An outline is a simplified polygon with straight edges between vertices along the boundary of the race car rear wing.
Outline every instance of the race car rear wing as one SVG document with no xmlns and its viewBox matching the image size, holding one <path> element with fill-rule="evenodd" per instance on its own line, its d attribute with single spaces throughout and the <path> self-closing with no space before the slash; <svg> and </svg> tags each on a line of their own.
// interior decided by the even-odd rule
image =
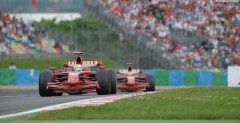
<svg viewBox="0 0 240 123">
<path fill-rule="evenodd" d="M 102 66 L 102 62 L 100 61 L 83 61 L 81 65 L 84 67 L 89 67 Z M 76 61 L 67 61 L 69 62 L 64 62 L 64 67 L 71 67 L 75 65 L 76 65 Z"/>
<path fill-rule="evenodd" d="M 142 70 L 140 69 L 132 69 L 131 71 L 125 70 L 118 70 L 118 73 L 125 74 L 133 73 L 132 74 L 142 73 Z"/>
</svg>

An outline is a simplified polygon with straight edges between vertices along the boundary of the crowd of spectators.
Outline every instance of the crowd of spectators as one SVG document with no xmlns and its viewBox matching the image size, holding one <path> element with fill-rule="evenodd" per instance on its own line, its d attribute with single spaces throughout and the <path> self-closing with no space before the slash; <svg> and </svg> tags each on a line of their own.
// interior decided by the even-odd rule
<svg viewBox="0 0 240 123">
<path fill-rule="evenodd" d="M 180 60 L 183 68 L 190 69 L 196 68 L 201 69 L 226 68 L 229 64 L 236 64 L 240 65 L 240 2 L 236 3 L 232 2 L 232 3 L 217 2 L 214 0 L 99 0 L 106 7 L 111 10 L 112 13 L 124 19 L 128 26 L 135 30 L 137 32 L 142 32 L 146 35 L 152 37 L 152 44 L 158 46 L 161 50 L 171 54 L 173 58 L 176 58 Z M 173 36 L 170 35 L 173 30 L 184 36 L 195 35 L 196 37 L 192 41 L 187 43 L 182 41 L 179 37 Z"/>
<path fill-rule="evenodd" d="M 0 55 L 5 56 L 11 54 L 19 54 L 19 52 L 18 52 L 20 49 L 13 48 L 13 44 L 17 44 L 18 47 L 19 45 L 23 47 L 23 52 L 21 53 L 26 54 L 30 54 L 31 52 L 29 51 L 34 50 L 34 54 L 35 52 L 44 53 L 49 53 L 43 48 L 45 48 L 42 43 L 42 37 L 46 36 L 45 35 L 45 31 L 34 26 L 30 23 L 25 22 L 21 19 L 17 19 L 15 16 L 11 16 L 10 13 L 4 13 L 0 12 Z M 62 50 L 61 46 L 59 42 L 56 43 L 58 44 L 55 44 L 54 48 L 59 49 L 60 52 Z M 41 48 L 36 48 L 39 47 Z"/>
<path fill-rule="evenodd" d="M 24 47 L 35 48 L 35 44 L 36 44 L 38 40 L 36 40 L 38 35 L 37 34 L 35 31 L 35 28 L 29 24 L 24 23 L 22 20 L 19 20 L 14 17 L 10 17 L 10 14 L 8 13 L 0 13 L 0 19 L 1 17 L 0 23 L 0 27 L 1 31 L 0 33 L 1 37 L 0 42 L 2 49 L 2 55 L 6 55 L 8 49 L 10 53 L 11 47 L 10 45 L 11 41 L 19 41 Z M 14 49 L 13 48 L 11 52 L 13 52 Z"/>
<path fill-rule="evenodd" d="M 193 32 L 196 34 L 196 37 L 202 37 L 199 47 L 188 48 L 183 56 L 185 61 L 186 61 L 187 65 L 191 64 L 201 68 L 204 67 L 210 68 L 219 67 L 227 68 L 226 67 L 231 64 L 236 64 L 240 65 L 240 50 L 239 52 L 240 44 L 240 3 L 223 3 L 212 0 L 190 1 L 191 0 L 184 1 L 182 0 L 175 3 L 174 17 L 172 21 L 172 27 L 186 34 Z M 195 62 L 191 63 L 192 59 Z M 193 42 L 199 42 L 197 40 Z"/>
</svg>

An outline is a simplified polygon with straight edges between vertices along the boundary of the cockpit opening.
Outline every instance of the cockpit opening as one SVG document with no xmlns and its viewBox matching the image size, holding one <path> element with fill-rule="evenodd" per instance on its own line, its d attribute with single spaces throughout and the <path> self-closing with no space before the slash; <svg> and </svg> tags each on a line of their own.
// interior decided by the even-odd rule
<svg viewBox="0 0 240 123">
<path fill-rule="evenodd" d="M 80 56 L 78 56 L 76 60 L 76 64 L 81 64 L 82 62 L 82 60 Z"/>
</svg>

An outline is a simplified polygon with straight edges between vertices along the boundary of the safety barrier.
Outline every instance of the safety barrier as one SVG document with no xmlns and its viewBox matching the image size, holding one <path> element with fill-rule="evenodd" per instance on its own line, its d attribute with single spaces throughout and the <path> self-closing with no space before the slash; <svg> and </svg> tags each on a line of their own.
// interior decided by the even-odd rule
<svg viewBox="0 0 240 123">
<path fill-rule="evenodd" d="M 16 85 L 16 80 L 15 82 L 16 74 L 16 70 L 1 69 L 0 70 L 0 85 Z"/>
<path fill-rule="evenodd" d="M 222 85 L 226 85 L 227 83 L 227 72 L 225 71 L 220 71 L 216 72 L 210 71 L 192 71 L 176 70 L 172 70 L 152 69 L 144 69 L 143 72 L 154 76 L 155 77 L 156 85 L 162 86 L 160 85 L 168 86 L 166 85 L 173 86 L 203 86 Z M 31 85 L 33 86 L 38 85 L 38 79 L 40 72 L 40 70 L 32 69 L 18 69 L 14 70 L 4 69 L 0 69 L 0 85 Z"/>
<path fill-rule="evenodd" d="M 203 86 L 222 85 L 226 85 L 227 83 L 227 72 L 225 71 L 193 71 L 175 70 L 167 70 L 156 69 L 152 70 L 143 70 L 143 73 L 147 73 L 154 76 L 155 77 L 156 85 L 162 85 L 179 86 Z"/>
<path fill-rule="evenodd" d="M 7 69 L 0 69 L 0 85 L 38 85 L 38 79 L 40 72 L 40 70 L 30 69 L 17 69 L 13 70 Z"/>
</svg>

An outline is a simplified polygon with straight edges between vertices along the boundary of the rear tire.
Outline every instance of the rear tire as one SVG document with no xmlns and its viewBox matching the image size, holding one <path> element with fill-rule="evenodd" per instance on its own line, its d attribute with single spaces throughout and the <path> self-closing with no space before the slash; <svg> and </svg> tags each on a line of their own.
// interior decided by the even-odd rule
<svg viewBox="0 0 240 123">
<path fill-rule="evenodd" d="M 117 92 L 117 83 L 116 72 L 113 70 L 109 70 L 108 73 L 108 80 L 110 81 L 111 85 L 111 90 L 110 94 L 116 94 Z"/>
<path fill-rule="evenodd" d="M 44 97 L 48 96 L 52 96 L 52 94 L 53 94 L 51 90 L 47 90 L 47 83 L 53 81 L 53 73 L 49 71 L 44 71 L 46 72 L 42 72 L 39 77 L 39 92 L 40 96 Z"/>
<path fill-rule="evenodd" d="M 98 82 L 99 88 L 96 89 L 97 94 L 100 95 L 104 95 L 109 94 L 111 90 L 111 86 L 107 79 L 108 79 L 108 78 L 107 74 L 108 76 L 108 71 L 104 70 L 99 70 L 101 71 L 97 71 L 96 74 L 96 78 Z"/>
<path fill-rule="evenodd" d="M 52 96 L 62 96 L 64 94 L 62 93 L 53 93 Z"/>
<path fill-rule="evenodd" d="M 149 87 L 146 87 L 146 91 L 155 91 L 155 80 L 153 76 L 149 75 L 146 77 L 147 82 L 149 83 Z"/>
</svg>

